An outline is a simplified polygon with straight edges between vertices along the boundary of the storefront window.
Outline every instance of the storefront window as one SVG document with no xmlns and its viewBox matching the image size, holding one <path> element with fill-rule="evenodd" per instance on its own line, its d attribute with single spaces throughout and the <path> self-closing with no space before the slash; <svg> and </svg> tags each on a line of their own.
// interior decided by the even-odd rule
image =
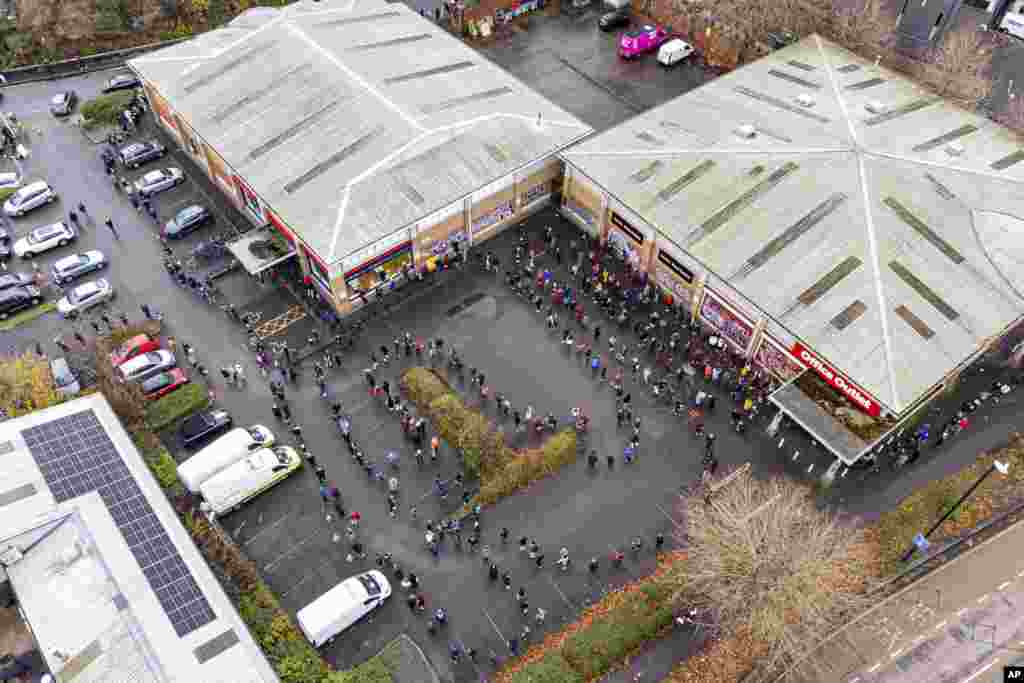
<svg viewBox="0 0 1024 683">
<path fill-rule="evenodd" d="M 475 237 L 481 233 L 512 217 L 515 214 L 512 197 L 501 201 L 491 208 L 483 212 L 478 216 L 474 216 L 472 223 L 472 230 Z"/>
<path fill-rule="evenodd" d="M 709 292 L 705 297 L 700 310 L 700 315 L 723 336 L 731 341 L 741 350 L 745 351 L 749 345 L 753 334 L 753 326 L 730 310 Z"/>
<path fill-rule="evenodd" d="M 306 250 L 307 261 L 312 275 L 324 286 L 329 288 L 330 279 L 329 276 L 328 271 L 312 254 L 309 250 Z"/>
<path fill-rule="evenodd" d="M 792 380 L 803 371 L 804 367 L 778 345 L 773 342 L 766 334 L 755 356 L 756 363 L 768 370 L 784 382 Z"/>
<path fill-rule="evenodd" d="M 411 242 L 407 241 L 359 266 L 345 273 L 345 282 L 352 291 L 365 293 L 373 290 L 389 281 L 401 273 L 404 268 L 412 263 L 413 255 Z"/>
</svg>

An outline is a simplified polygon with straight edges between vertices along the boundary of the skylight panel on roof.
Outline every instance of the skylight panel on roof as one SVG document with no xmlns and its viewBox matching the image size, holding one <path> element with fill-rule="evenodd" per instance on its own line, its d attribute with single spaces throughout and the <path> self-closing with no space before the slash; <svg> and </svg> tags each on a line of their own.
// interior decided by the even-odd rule
<svg viewBox="0 0 1024 683">
<path fill-rule="evenodd" d="M 854 72 L 860 69 L 862 67 L 858 64 L 852 63 L 837 68 L 836 70 L 841 73 L 849 73 Z"/>
<path fill-rule="evenodd" d="M 401 16 L 404 12 L 394 11 L 390 11 L 376 14 L 358 17 L 353 17 L 324 21 L 313 24 L 314 27 L 323 27 L 347 25 L 372 22 L 377 20 Z"/>
<path fill-rule="evenodd" d="M 247 63 L 258 53 L 267 51 L 273 47 L 273 43 L 254 46 L 244 51 L 236 57 L 208 74 L 204 75 L 193 81 L 184 85 L 183 90 L 186 94 L 190 94 L 199 89 L 214 82 L 222 76 Z"/>
<path fill-rule="evenodd" d="M 806 71 L 811 72 L 816 70 L 816 67 L 812 65 L 796 60 L 790 60 L 786 63 L 796 68 Z"/>
<path fill-rule="evenodd" d="M 212 116 L 210 120 L 220 123 L 245 107 L 265 97 L 275 93 L 278 87 L 300 74 L 306 75 L 312 68 L 312 63 L 303 63 L 292 68 L 272 80 L 265 86 L 254 92 L 247 94 L 226 106 Z"/>
<path fill-rule="evenodd" d="M 656 137 L 647 131 L 634 132 L 635 137 L 640 140 L 654 146 L 661 147 L 665 145 L 664 141 Z"/>
<path fill-rule="evenodd" d="M 507 86 L 497 88 L 470 95 L 453 98 L 436 103 L 422 106 L 420 109 L 422 113 L 428 115 L 438 113 L 463 106 L 467 104 L 493 99 L 512 93 L 513 89 Z"/>
<path fill-rule="evenodd" d="M 894 312 L 918 334 L 925 339 L 931 339 L 935 333 L 928 325 L 911 311 L 904 304 L 894 308 Z"/>
<path fill-rule="evenodd" d="M 645 182 L 657 174 L 664 164 L 659 160 L 655 160 L 646 165 L 629 176 L 630 180 L 636 183 L 641 183 Z"/>
<path fill-rule="evenodd" d="M 937 179 L 930 173 L 925 173 L 925 178 L 929 180 L 936 192 L 941 197 L 946 200 L 952 200 L 956 199 L 956 196 L 950 189 Z"/>
<path fill-rule="evenodd" d="M 782 99 L 753 90 L 744 86 L 737 86 L 733 89 L 739 93 L 792 113 L 823 123 L 829 123 L 830 119 L 792 104 Z"/>
<path fill-rule="evenodd" d="M 288 183 L 283 188 L 286 193 L 291 194 L 329 170 L 334 166 L 360 151 L 385 129 L 377 128 L 361 136 L 348 145 L 312 167 L 304 173 Z"/>
<path fill-rule="evenodd" d="M 821 89 L 821 84 L 793 75 L 787 73 L 777 69 L 770 69 L 768 73 L 772 76 L 789 82 L 813 89 Z"/>
<path fill-rule="evenodd" d="M 937 97 L 922 97 L 863 120 L 865 125 L 871 126 L 890 121 L 897 118 L 916 112 L 925 108 L 942 102 L 942 99 Z"/>
<path fill-rule="evenodd" d="M 362 44 L 349 47 L 346 51 L 354 52 L 355 51 L 363 51 L 412 43 L 431 38 L 433 34 L 427 33 L 423 33 L 371 43 Z"/>
<path fill-rule="evenodd" d="M 266 154 L 290 139 L 298 135 L 311 127 L 324 116 L 338 106 L 343 100 L 334 100 L 308 115 L 292 126 L 271 138 L 253 149 L 248 155 L 250 159 L 255 159 Z"/>
<path fill-rule="evenodd" d="M 429 77 L 436 75 L 454 72 L 477 66 L 476 62 L 466 60 L 443 66 L 436 67 L 389 78 L 383 80 L 384 84 L 392 84 Z"/>
<path fill-rule="evenodd" d="M 919 218 L 892 196 L 884 198 L 883 203 L 895 212 L 897 216 L 948 258 L 955 264 L 962 264 L 966 260 L 955 248 L 937 234 Z"/>
<path fill-rule="evenodd" d="M 862 265 L 862 260 L 855 256 L 849 256 L 797 297 L 797 301 L 803 305 L 809 307 L 819 300 L 829 291 Z"/>
<path fill-rule="evenodd" d="M 665 202 L 669 200 L 684 189 L 714 168 L 715 164 L 714 160 L 705 160 L 683 175 L 676 179 L 660 190 L 655 196 L 652 206 L 660 202 Z"/>
<path fill-rule="evenodd" d="M 1004 170 L 1024 160 L 1024 150 L 1018 150 L 991 163 L 990 167 L 995 170 Z"/>
<path fill-rule="evenodd" d="M 863 316 L 867 309 L 866 303 L 858 299 L 853 302 L 841 311 L 840 313 L 833 317 L 830 323 L 836 330 L 842 331 L 858 319 Z"/>
<path fill-rule="evenodd" d="M 942 299 L 938 294 L 898 261 L 893 260 L 888 263 L 890 269 L 945 317 L 953 322 L 959 318 L 958 312 Z"/>
<path fill-rule="evenodd" d="M 880 85 L 886 82 L 883 78 L 875 77 L 866 80 L 851 84 L 846 86 L 845 89 L 854 91 L 863 90 Z"/>
<path fill-rule="evenodd" d="M 970 124 L 966 124 L 948 132 L 919 144 L 911 149 L 916 152 L 925 152 L 941 146 L 947 143 L 969 135 L 979 130 L 977 126 Z"/>
</svg>

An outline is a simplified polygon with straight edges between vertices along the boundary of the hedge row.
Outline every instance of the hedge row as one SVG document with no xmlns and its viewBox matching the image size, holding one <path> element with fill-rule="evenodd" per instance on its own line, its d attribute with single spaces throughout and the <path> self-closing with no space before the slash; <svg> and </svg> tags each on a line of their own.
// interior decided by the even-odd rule
<svg viewBox="0 0 1024 683">
<path fill-rule="evenodd" d="M 446 381 L 430 368 L 414 367 L 402 374 L 401 385 L 406 394 L 433 423 L 440 437 L 462 454 L 463 463 L 467 476 L 480 479 L 480 491 L 475 501 L 481 504 L 490 504 L 575 461 L 577 453 L 577 436 L 574 430 L 567 430 L 554 435 L 538 448 L 528 449 L 515 449 L 508 446 L 501 431 L 493 429 L 488 419 L 480 413 L 467 407 Z"/>
<path fill-rule="evenodd" d="M 130 104 L 134 97 L 134 91 L 120 91 L 101 95 L 82 103 L 78 111 L 83 116 L 83 125 L 87 130 L 99 126 L 112 126 L 117 124 L 119 115 Z"/>
<path fill-rule="evenodd" d="M 149 429 L 158 431 L 173 423 L 180 418 L 206 408 L 209 404 L 209 395 L 206 385 L 201 380 L 193 379 L 189 383 L 158 399 L 149 404 L 145 411 L 145 420 Z"/>
</svg>

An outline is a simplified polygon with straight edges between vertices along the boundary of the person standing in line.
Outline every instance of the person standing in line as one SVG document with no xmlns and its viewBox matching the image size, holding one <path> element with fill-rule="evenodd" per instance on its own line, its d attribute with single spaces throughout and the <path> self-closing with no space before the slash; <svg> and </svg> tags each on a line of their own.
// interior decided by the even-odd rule
<svg viewBox="0 0 1024 683">
<path fill-rule="evenodd" d="M 116 240 L 120 240 L 119 234 L 111 218 L 108 217 L 105 222 L 105 224 Z"/>
</svg>

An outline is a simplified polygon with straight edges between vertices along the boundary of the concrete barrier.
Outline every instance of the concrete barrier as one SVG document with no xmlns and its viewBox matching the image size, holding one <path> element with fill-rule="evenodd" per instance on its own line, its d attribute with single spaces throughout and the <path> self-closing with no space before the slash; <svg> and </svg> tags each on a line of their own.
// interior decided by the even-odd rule
<svg viewBox="0 0 1024 683">
<path fill-rule="evenodd" d="M 128 60 L 146 53 L 190 39 L 191 36 L 179 39 L 159 42 L 72 59 L 11 69 L 1 72 L 8 86 L 19 84 L 57 79 L 73 75 L 115 68 L 122 65 Z"/>
</svg>

